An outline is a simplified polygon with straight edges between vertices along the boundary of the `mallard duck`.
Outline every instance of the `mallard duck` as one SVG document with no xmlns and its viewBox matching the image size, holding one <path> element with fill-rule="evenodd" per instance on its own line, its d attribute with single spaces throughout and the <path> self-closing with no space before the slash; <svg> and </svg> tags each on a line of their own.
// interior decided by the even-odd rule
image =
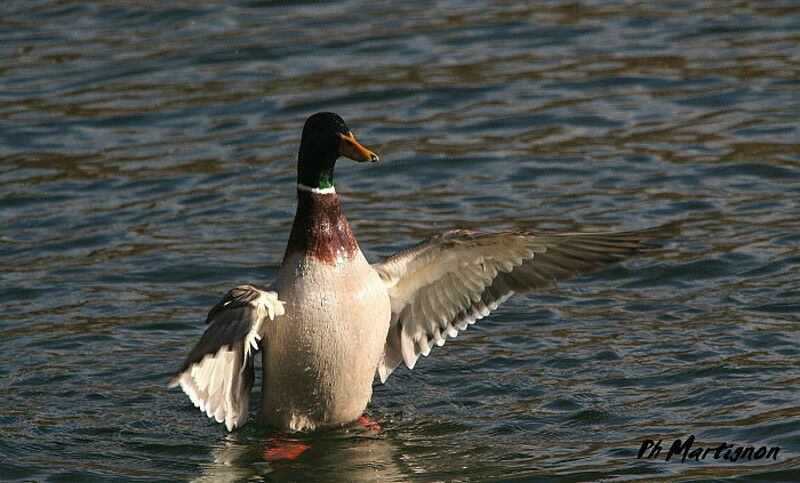
<svg viewBox="0 0 800 483">
<path fill-rule="evenodd" d="M 207 316 L 208 327 L 169 385 L 180 385 L 196 406 L 232 431 L 247 420 L 255 354 L 262 351 L 263 389 L 258 422 L 284 430 L 305 431 L 343 426 L 360 419 L 370 399 L 375 375 L 383 382 L 403 361 L 412 370 L 419 358 L 491 312 L 512 295 L 552 286 L 556 283 L 599 268 L 602 263 L 617 261 L 653 246 L 643 242 L 665 238 L 674 232 L 671 226 L 624 232 L 542 234 L 510 231 L 485 232 L 456 230 L 440 234 L 402 251 L 381 262 L 370 264 L 365 258 L 342 211 L 333 182 L 335 161 L 342 155 L 358 162 L 378 162 L 378 156 L 358 143 L 345 121 L 335 113 L 314 113 L 304 124 L 298 158 L 297 210 L 277 280 L 266 289 L 244 284 L 229 291 Z"/>
</svg>

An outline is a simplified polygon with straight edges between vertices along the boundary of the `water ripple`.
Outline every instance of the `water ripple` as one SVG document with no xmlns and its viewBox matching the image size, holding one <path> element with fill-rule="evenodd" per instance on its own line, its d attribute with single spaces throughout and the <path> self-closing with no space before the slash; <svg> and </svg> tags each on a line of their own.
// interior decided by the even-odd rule
<svg viewBox="0 0 800 483">
<path fill-rule="evenodd" d="M 279 480 L 636 480 L 678 481 L 707 478 L 790 480 L 798 467 L 798 374 L 800 131 L 797 121 L 800 10 L 790 1 L 742 2 L 722 8 L 717 2 L 492 2 L 234 1 L 126 2 L 37 0 L 4 4 L 0 25 L 0 230 L 0 394 L 3 406 L 0 472 L 8 478 L 141 481 L 274 479 Z M 354 429 L 299 436 L 311 448 L 293 461 L 264 461 L 273 432 L 250 425 L 230 436 L 199 414 L 183 396 L 164 387 L 219 295 L 238 282 L 264 283 L 276 276 L 294 211 L 295 154 L 303 118 L 318 110 L 340 111 L 363 142 L 381 154 L 382 164 L 367 167 L 340 162 L 336 180 L 347 213 L 365 251 L 374 259 L 447 229 L 596 230 L 638 228 L 682 219 L 680 237 L 654 253 L 510 303 L 419 363 L 413 373 L 402 368 L 376 390 L 368 413 L 384 430 L 367 435 Z M 726 442 L 782 447 L 779 460 L 679 463 L 635 459 L 643 439 L 671 441 L 691 434 L 705 447 Z"/>
</svg>

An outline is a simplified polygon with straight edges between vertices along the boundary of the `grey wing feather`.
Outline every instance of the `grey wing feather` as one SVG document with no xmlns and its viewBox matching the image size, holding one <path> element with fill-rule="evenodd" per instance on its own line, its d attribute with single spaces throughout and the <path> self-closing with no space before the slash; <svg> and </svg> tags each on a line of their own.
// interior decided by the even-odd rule
<svg viewBox="0 0 800 483">
<path fill-rule="evenodd" d="M 209 326 L 188 356 L 178 372 L 169 383 L 169 387 L 180 385 L 195 405 L 218 422 L 224 422 L 229 431 L 246 421 L 249 407 L 249 399 L 254 377 L 253 354 L 259 347 L 261 325 L 267 317 L 283 314 L 283 307 L 274 292 L 263 291 L 249 285 L 241 285 L 232 290 L 209 312 L 206 322 Z"/>
<path fill-rule="evenodd" d="M 486 316 L 512 295 L 553 286 L 558 281 L 575 277 L 582 273 L 599 269 L 603 264 L 623 259 L 654 246 L 645 242 L 671 237 L 677 232 L 677 223 L 644 230 L 612 233 L 582 233 L 540 234 L 505 231 L 497 232 L 452 231 L 436 236 L 373 265 L 385 283 L 391 300 L 392 318 L 382 360 L 376 371 L 382 383 L 402 361 L 412 369 L 420 354 L 428 355 L 432 343 L 441 346 L 448 336 L 453 337 L 477 320 Z"/>
</svg>

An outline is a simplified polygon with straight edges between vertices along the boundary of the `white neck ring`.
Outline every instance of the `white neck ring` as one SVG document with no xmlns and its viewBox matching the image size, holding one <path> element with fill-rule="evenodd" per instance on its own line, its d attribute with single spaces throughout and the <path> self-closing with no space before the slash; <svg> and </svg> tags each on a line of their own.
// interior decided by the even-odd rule
<svg viewBox="0 0 800 483">
<path fill-rule="evenodd" d="M 336 192 L 333 186 L 326 188 L 316 188 L 310 187 L 301 183 L 297 183 L 297 189 L 299 190 L 308 191 L 312 193 L 319 194 L 335 194 Z"/>
</svg>

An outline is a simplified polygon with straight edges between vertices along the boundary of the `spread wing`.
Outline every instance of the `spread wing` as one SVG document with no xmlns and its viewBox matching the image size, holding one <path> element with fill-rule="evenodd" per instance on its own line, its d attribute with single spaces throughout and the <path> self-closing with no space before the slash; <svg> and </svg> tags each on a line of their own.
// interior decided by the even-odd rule
<svg viewBox="0 0 800 483">
<path fill-rule="evenodd" d="M 572 278 L 582 273 L 599 269 L 605 263 L 617 261 L 654 246 L 643 242 L 670 237 L 678 231 L 676 223 L 644 230 L 627 232 L 540 234 L 503 231 L 497 232 L 451 231 L 434 237 L 372 265 L 386 284 L 391 302 L 392 317 L 383 356 L 377 370 L 382 383 L 403 360 L 412 370 L 420 354 L 428 356 L 432 343 L 442 346 L 447 336 L 454 337 L 470 324 L 487 315 L 511 295 L 553 286 L 556 281 Z"/>
<path fill-rule="evenodd" d="M 209 326 L 190 353 L 181 368 L 169 383 L 169 387 L 180 385 L 196 407 L 218 422 L 224 422 L 229 431 L 243 423 L 247 419 L 250 392 L 253 384 L 253 355 L 259 348 L 261 328 L 267 318 L 272 319 L 284 313 L 283 305 L 277 298 L 277 293 L 260 290 L 250 285 L 241 285 L 228 292 L 222 300 L 209 312 L 206 322 Z"/>
</svg>

